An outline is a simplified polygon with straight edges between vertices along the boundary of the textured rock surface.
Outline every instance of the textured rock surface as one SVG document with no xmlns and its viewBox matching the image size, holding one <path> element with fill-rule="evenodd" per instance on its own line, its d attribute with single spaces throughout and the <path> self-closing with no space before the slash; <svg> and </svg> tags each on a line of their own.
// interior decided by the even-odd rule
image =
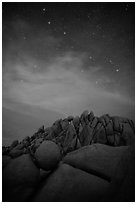
<svg viewBox="0 0 137 204">
<path fill-rule="evenodd" d="M 55 168 L 59 161 L 61 157 L 59 148 L 58 147 L 54 142 L 50 141 L 44 141 L 39 147 L 36 151 L 34 157 L 35 155 L 35 158 L 40 168 L 44 169 L 45 170 L 50 170 Z"/>
<path fill-rule="evenodd" d="M 134 191 L 135 187 L 134 182 L 135 177 L 134 172 L 134 154 L 135 127 L 133 121 L 129 119 L 116 116 L 111 116 L 107 114 L 103 115 L 100 117 L 96 117 L 93 112 L 84 111 L 80 116 L 68 116 L 67 118 L 56 120 L 51 127 L 47 127 L 41 126 L 36 133 L 31 136 L 27 136 L 20 142 L 16 140 L 9 146 L 5 147 L 5 146 L 2 147 L 3 189 L 3 201 L 80 201 L 87 201 L 91 202 L 96 201 L 135 201 Z"/>
<path fill-rule="evenodd" d="M 16 158 L 9 162 L 9 164 L 4 168 L 3 175 L 3 201 L 21 201 L 19 202 L 24 201 L 29 198 L 29 197 L 33 192 L 35 189 L 35 188 L 39 181 L 39 177 L 40 175 L 39 170 L 34 164 L 29 154 L 27 154 Z"/>
<path fill-rule="evenodd" d="M 57 170 L 46 180 L 44 185 L 39 191 L 33 200 L 33 201 L 40 202 L 56 202 L 63 201 L 70 202 L 75 201 L 73 202 L 88 201 L 102 201 L 104 196 L 106 193 L 109 187 L 109 182 L 105 181 L 105 180 L 100 178 L 93 175 L 91 175 L 81 170 L 77 169 L 74 168 L 66 164 L 61 164 Z"/>
<path fill-rule="evenodd" d="M 128 148 L 127 146 L 115 147 L 111 147 L 107 145 L 97 144 L 94 144 L 81 148 L 66 155 L 63 159 L 64 162 L 76 168 L 78 168 L 92 174 L 103 178 L 109 181 L 110 181 L 114 172 L 116 168 L 118 163 L 122 156 Z"/>
</svg>

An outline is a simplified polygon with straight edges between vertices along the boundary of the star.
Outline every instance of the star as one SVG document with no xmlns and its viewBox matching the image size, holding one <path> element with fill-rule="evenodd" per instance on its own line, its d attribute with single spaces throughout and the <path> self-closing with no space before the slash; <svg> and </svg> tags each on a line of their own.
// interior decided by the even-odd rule
<svg viewBox="0 0 137 204">
<path fill-rule="evenodd" d="M 49 20 L 48 22 L 49 26 L 51 23 Z"/>
<path fill-rule="evenodd" d="M 46 9 L 45 8 L 42 9 L 45 13 Z"/>
<path fill-rule="evenodd" d="M 66 34 L 65 30 L 63 34 L 66 35 Z"/>
<path fill-rule="evenodd" d="M 121 70 L 117 69 L 116 68 L 116 72 L 119 72 Z"/>
<path fill-rule="evenodd" d="M 108 61 L 112 64 L 113 63 L 111 59 Z"/>
<path fill-rule="evenodd" d="M 89 59 L 92 59 L 92 56 L 89 56 Z"/>
</svg>

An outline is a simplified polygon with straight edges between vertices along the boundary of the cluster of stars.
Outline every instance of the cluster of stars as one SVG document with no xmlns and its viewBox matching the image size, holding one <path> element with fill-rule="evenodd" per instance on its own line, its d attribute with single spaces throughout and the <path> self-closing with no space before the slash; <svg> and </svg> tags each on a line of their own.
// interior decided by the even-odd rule
<svg viewBox="0 0 137 204">
<path fill-rule="evenodd" d="M 118 65 L 115 64 L 111 58 L 107 57 L 105 57 L 106 62 L 108 62 L 111 66 L 112 64 L 112 66 L 115 70 L 117 72 L 121 71 L 120 70 L 118 66 Z"/>
</svg>

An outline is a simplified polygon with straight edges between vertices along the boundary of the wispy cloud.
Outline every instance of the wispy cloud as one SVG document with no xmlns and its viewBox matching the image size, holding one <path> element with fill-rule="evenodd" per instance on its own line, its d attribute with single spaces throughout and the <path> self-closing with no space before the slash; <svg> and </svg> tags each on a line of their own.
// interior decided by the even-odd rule
<svg viewBox="0 0 137 204">
<path fill-rule="evenodd" d="M 78 114 L 85 109 L 93 109 L 97 115 L 98 114 L 109 112 L 109 113 L 127 115 L 127 109 L 130 113 L 134 108 L 134 101 L 122 94 L 118 92 L 106 89 L 105 88 L 104 84 L 114 84 L 114 81 L 105 74 L 101 66 L 90 66 L 86 64 L 88 53 L 82 52 L 63 51 L 61 54 L 54 50 L 61 39 L 55 37 L 46 31 L 38 32 L 32 36 L 28 35 L 35 31 L 29 25 L 22 22 L 12 24 L 13 28 L 14 39 L 12 39 L 4 49 L 3 64 L 3 105 L 6 106 L 6 102 L 13 101 L 20 103 L 26 103 L 24 104 L 35 105 L 47 109 L 49 109 L 68 114 Z M 23 38 L 24 34 L 30 40 L 26 42 Z M 100 84 L 95 84 L 97 80 Z M 23 33 L 23 36 L 18 34 Z"/>
</svg>

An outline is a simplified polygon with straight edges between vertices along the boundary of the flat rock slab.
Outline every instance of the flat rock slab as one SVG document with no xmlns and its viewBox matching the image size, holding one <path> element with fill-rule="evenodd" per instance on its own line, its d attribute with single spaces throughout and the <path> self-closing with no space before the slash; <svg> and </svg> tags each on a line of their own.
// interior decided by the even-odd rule
<svg viewBox="0 0 137 204">
<path fill-rule="evenodd" d="M 81 148 L 77 150 L 67 154 L 64 158 L 63 161 L 68 164 L 72 166 L 80 169 L 85 171 L 89 173 L 100 177 L 109 181 L 111 180 L 113 173 L 116 168 L 117 164 L 119 161 L 121 157 L 128 148 L 127 146 L 116 147 L 112 147 L 107 145 L 99 144 L 91 144 L 93 145 L 86 146 Z"/>
<path fill-rule="evenodd" d="M 43 186 L 36 195 L 33 199 L 33 201 L 38 202 L 72 202 L 101 201 L 103 200 L 105 195 L 109 188 L 109 182 L 96 176 L 92 175 L 89 174 L 81 170 L 72 167 L 72 166 L 65 164 L 61 164 L 58 169 L 47 178 Z"/>
<path fill-rule="evenodd" d="M 19 202 L 26 201 L 32 193 L 34 190 L 39 181 L 39 178 L 40 174 L 39 170 L 35 165 L 32 160 L 29 154 L 25 154 L 21 156 L 11 160 L 8 165 L 4 168 L 2 176 L 3 192 L 3 201 L 10 202 L 14 202 L 18 201 Z"/>
</svg>

